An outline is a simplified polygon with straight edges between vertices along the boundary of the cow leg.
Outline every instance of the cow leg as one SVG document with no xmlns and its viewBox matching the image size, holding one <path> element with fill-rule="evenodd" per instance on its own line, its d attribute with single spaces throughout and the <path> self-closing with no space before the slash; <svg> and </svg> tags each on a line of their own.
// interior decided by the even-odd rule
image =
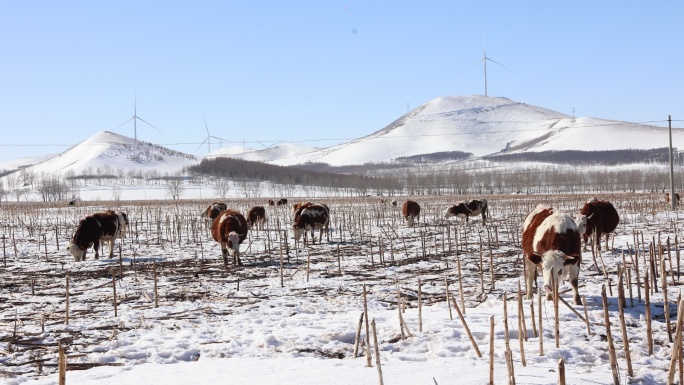
<svg viewBox="0 0 684 385">
<path fill-rule="evenodd" d="M 238 266 L 242 266 L 242 263 L 240 258 L 239 253 L 235 253 L 234 256 L 233 264 Z"/>
<path fill-rule="evenodd" d="M 537 266 L 533 263 L 525 256 L 525 268 L 526 290 L 526 299 L 531 300 L 533 297 L 533 282 L 535 281 Z"/>
<path fill-rule="evenodd" d="M 93 246 L 95 253 L 94 259 L 99 259 L 99 240 L 95 240 L 97 241 L 94 241 Z M 87 251 L 87 248 L 86 249 Z"/>
<path fill-rule="evenodd" d="M 484 226 L 486 223 L 485 214 L 485 210 L 482 210 L 481 217 L 482 215 L 482 222 Z"/>
<path fill-rule="evenodd" d="M 573 289 L 573 298 L 575 305 L 581 305 L 582 303 L 578 290 L 579 265 L 579 264 L 575 265 L 571 265 L 568 270 L 568 275 L 571 285 Z"/>
<path fill-rule="evenodd" d="M 113 238 L 108 241 L 109 253 L 110 260 L 111 259 L 113 259 L 114 255 L 114 240 Z"/>
<path fill-rule="evenodd" d="M 582 251 L 585 252 L 587 251 L 587 246 L 589 237 L 586 233 L 582 235 L 583 244 L 583 248 Z"/>
<path fill-rule="evenodd" d="M 223 257 L 224 266 L 228 267 L 227 266 L 227 264 L 228 258 L 227 260 L 228 255 L 227 244 L 223 243 L 221 243 L 222 259 Z"/>
</svg>

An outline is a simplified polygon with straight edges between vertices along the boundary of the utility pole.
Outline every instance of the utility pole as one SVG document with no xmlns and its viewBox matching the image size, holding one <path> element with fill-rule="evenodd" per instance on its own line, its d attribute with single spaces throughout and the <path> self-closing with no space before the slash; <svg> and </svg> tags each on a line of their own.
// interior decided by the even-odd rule
<svg viewBox="0 0 684 385">
<path fill-rule="evenodd" d="M 671 115 L 668 115 L 669 135 L 669 152 L 670 174 L 670 196 L 671 210 L 674 211 L 678 202 L 675 194 L 674 179 L 673 157 L 672 138 L 672 132 Z"/>
</svg>

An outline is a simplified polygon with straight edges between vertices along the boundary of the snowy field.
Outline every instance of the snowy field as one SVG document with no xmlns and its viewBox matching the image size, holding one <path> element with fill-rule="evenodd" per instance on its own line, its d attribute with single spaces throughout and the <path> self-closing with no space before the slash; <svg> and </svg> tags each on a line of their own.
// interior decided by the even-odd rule
<svg viewBox="0 0 684 385">
<path fill-rule="evenodd" d="M 620 383 L 665 384 L 671 353 L 661 281 L 651 296 L 652 354 L 649 354 L 643 275 L 651 246 L 664 250 L 670 329 L 674 331 L 680 287 L 679 266 L 682 212 L 668 212 L 659 194 L 619 194 L 598 197 L 612 201 L 622 218 L 609 249 L 596 257 L 600 271 L 595 268 L 591 250 L 583 254 L 579 294 L 585 297 L 590 333 L 584 320 L 584 307 L 571 304 L 570 284 L 563 283 L 560 294 L 571 306 L 559 305 L 560 334 L 556 348 L 554 307 L 551 301 L 523 300 L 525 334 L 519 332 L 518 285 L 523 287 L 520 234 L 523 217 L 539 203 L 547 203 L 574 215 L 590 196 L 484 196 L 490 203 L 490 217 L 484 227 L 479 216 L 466 222 L 444 219 L 445 210 L 463 197 L 412 197 L 423 206 L 419 225 L 409 229 L 401 221 L 398 208 L 379 204 L 378 198 L 318 198 L 331 208 L 331 231 L 315 244 L 295 244 L 291 232 L 292 215 L 288 207 L 267 207 L 268 230 L 251 233 L 241 247 L 243 267 L 223 267 L 218 244 L 211 239 L 199 214 L 210 200 L 79 202 L 76 207 L 40 203 L 0 204 L 0 238 L 4 238 L 0 274 L 0 382 L 8 384 L 57 384 L 57 354 L 60 341 L 67 355 L 66 384 L 164 383 L 169 384 L 316 384 L 379 383 L 379 365 L 385 384 L 485 384 L 490 378 L 490 318 L 494 321 L 493 349 L 494 383 L 507 383 L 505 324 L 507 328 L 517 384 L 552 384 L 558 381 L 558 360 L 564 358 L 566 382 L 576 384 L 609 384 L 612 380 L 601 290 L 606 284 Z M 91 249 L 85 262 L 75 262 L 65 248 L 80 218 L 105 208 L 127 211 L 132 222 L 128 236 L 116 246 L 113 254 L 94 261 Z M 625 318 L 633 375 L 629 376 L 617 301 L 617 272 L 624 256 L 632 286 L 625 284 L 626 301 Z M 357 328 L 364 309 L 364 283 L 367 291 L 368 322 L 376 322 L 378 359 L 371 342 L 372 367 L 368 367 L 362 342 L 368 338 L 365 324 L 360 328 L 358 358 L 354 358 Z M 268 200 L 227 199 L 229 206 L 244 211 Z M 467 328 L 447 300 L 446 288 L 462 309 Z M 542 320 L 542 339 L 533 332 L 533 318 L 537 329 Z M 504 319 L 504 294 L 508 303 Z M 637 264 L 641 281 L 637 286 Z"/>
</svg>

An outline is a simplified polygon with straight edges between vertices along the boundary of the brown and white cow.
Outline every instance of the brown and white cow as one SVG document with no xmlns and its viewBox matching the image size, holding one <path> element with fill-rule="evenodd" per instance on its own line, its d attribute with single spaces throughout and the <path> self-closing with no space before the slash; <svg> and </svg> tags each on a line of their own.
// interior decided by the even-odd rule
<svg viewBox="0 0 684 385">
<path fill-rule="evenodd" d="M 319 229 L 319 243 L 322 242 L 322 236 L 324 229 L 327 235 L 328 231 L 330 212 L 329 208 L 324 204 L 309 204 L 301 207 L 301 209 L 296 213 L 294 222 L 292 226 L 295 241 L 299 241 L 303 234 L 304 236 L 304 242 L 307 243 L 307 231 L 311 230 L 312 242 L 315 243 L 315 229 Z"/>
<path fill-rule="evenodd" d="M 619 223 L 619 215 L 613 205 L 609 202 L 592 197 L 585 204 L 580 211 L 576 218 L 576 222 L 584 243 L 583 250 L 586 251 L 586 246 L 594 231 L 596 232 L 597 246 L 599 253 L 601 250 L 601 238 L 602 234 L 606 234 L 606 249 L 608 245 L 609 234 L 614 231 Z"/>
<path fill-rule="evenodd" d="M 407 225 L 408 226 L 413 227 L 416 221 L 420 220 L 420 206 L 416 201 L 408 200 L 403 203 L 402 208 L 402 215 Z"/>
<path fill-rule="evenodd" d="M 282 198 L 280 199 L 276 202 L 277 207 L 278 206 L 287 205 L 288 201 L 288 199 L 284 198 Z"/>
<path fill-rule="evenodd" d="M 268 205 L 271 206 L 275 206 L 275 202 L 273 200 L 269 199 L 268 201 Z"/>
<path fill-rule="evenodd" d="M 99 212 L 88 216 L 80 220 L 79 224 L 69 244 L 68 249 L 77 262 L 85 260 L 88 247 L 93 246 L 95 253 L 95 259 L 99 259 L 99 252 L 100 242 L 107 242 L 109 249 L 109 257 L 113 259 L 114 245 L 114 239 L 124 237 L 127 224 L 127 215 L 123 213 L 118 214 L 111 210 L 104 212 Z M 126 218 L 126 223 L 124 223 L 122 218 Z"/>
<path fill-rule="evenodd" d="M 263 230 L 266 220 L 266 212 L 264 206 L 253 206 L 248 210 L 246 218 L 247 223 L 249 229 L 255 228 L 257 230 Z"/>
<path fill-rule="evenodd" d="M 552 281 L 558 288 L 558 284 L 561 279 L 569 280 L 573 290 L 574 304 L 582 304 L 578 291 L 578 281 L 581 258 L 581 241 L 579 232 L 573 219 L 569 214 L 555 212 L 550 206 L 538 205 L 533 211 L 529 213 L 524 222 L 522 236 L 522 247 L 525 258 L 526 282 L 526 299 L 532 299 L 532 288 L 537 268 L 541 268 L 547 299 L 552 299 Z"/>
<path fill-rule="evenodd" d="M 227 210 L 227 204 L 222 201 L 216 201 L 211 203 L 210 203 L 205 211 L 205 218 L 208 223 L 212 223 L 219 215 L 223 211 Z"/>
<path fill-rule="evenodd" d="M 233 265 L 241 265 L 239 246 L 247 238 L 248 226 L 247 221 L 243 215 L 237 211 L 232 209 L 227 209 L 221 212 L 212 224 L 211 231 L 213 239 L 221 245 L 222 254 L 224 265 L 228 265 L 228 254 L 233 260 Z"/>
<path fill-rule="evenodd" d="M 447 219 L 453 216 L 456 216 L 460 218 L 465 218 L 465 221 L 468 222 L 470 217 L 474 216 L 481 215 L 482 219 L 482 223 L 485 224 L 487 213 L 488 215 L 488 207 L 487 200 L 483 199 L 477 200 L 463 201 L 447 209 L 445 216 Z"/>
</svg>

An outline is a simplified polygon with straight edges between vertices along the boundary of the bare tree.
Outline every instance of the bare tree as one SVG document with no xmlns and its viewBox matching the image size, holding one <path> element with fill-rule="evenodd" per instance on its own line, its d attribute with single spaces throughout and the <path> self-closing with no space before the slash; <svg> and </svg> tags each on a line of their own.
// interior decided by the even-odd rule
<svg viewBox="0 0 684 385">
<path fill-rule="evenodd" d="M 167 191 L 171 198 L 174 200 L 180 199 L 180 196 L 184 189 L 183 181 L 183 177 L 179 173 L 175 176 L 166 178 L 166 183 Z"/>
<path fill-rule="evenodd" d="M 214 183 L 214 188 L 216 192 L 220 197 L 225 199 L 227 196 L 230 189 L 230 182 L 227 178 L 219 177 Z"/>
</svg>

